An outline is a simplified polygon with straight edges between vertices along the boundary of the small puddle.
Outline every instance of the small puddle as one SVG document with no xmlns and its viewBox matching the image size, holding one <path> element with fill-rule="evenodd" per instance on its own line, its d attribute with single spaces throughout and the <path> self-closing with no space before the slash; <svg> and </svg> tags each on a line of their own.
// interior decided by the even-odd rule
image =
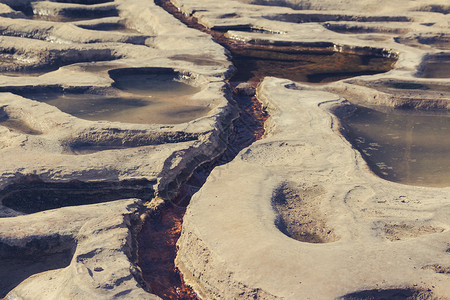
<svg viewBox="0 0 450 300">
<path fill-rule="evenodd" d="M 374 173 L 384 179 L 405 184 L 424 186 L 443 187 L 450 186 L 450 112 L 437 112 L 394 109 L 387 108 L 383 110 L 381 108 L 373 109 L 357 105 L 355 112 L 341 119 L 345 129 L 344 134 L 356 149 L 360 151 Z"/>
<path fill-rule="evenodd" d="M 109 72 L 115 81 L 113 85 L 116 89 L 109 90 L 107 94 L 84 93 L 65 91 L 20 91 L 14 92 L 21 96 L 49 104 L 54 106 L 66 113 L 85 120 L 97 121 L 101 120 L 127 123 L 144 124 L 177 124 L 191 121 L 205 115 L 209 112 L 209 108 L 191 104 L 190 96 L 200 91 L 200 87 L 194 87 L 174 77 L 174 74 L 160 73 L 148 73 L 126 74 L 120 74 L 114 70 Z"/>
<path fill-rule="evenodd" d="M 450 78 L 450 55 L 438 55 L 432 56 L 426 59 L 424 63 L 424 68 L 421 77 L 426 78 Z"/>
<path fill-rule="evenodd" d="M 120 69 L 109 71 L 111 77 L 114 81 L 113 86 L 121 90 L 132 93 L 146 96 L 150 98 L 155 97 L 177 97 L 194 94 L 201 89 L 188 84 L 183 81 L 182 75 L 169 69 L 155 69 L 149 68 L 148 70 L 144 68 L 145 69 Z M 184 79 L 189 80 L 188 76 Z"/>
</svg>

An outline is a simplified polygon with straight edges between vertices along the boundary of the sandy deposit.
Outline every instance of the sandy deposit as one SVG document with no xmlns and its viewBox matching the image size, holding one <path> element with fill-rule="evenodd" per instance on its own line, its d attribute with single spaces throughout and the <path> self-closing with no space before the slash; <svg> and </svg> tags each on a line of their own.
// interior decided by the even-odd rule
<svg viewBox="0 0 450 300">
<path fill-rule="evenodd" d="M 348 107 L 348 102 L 389 106 L 448 109 L 450 81 L 444 69 L 433 75 L 426 66 L 449 49 L 448 5 L 445 0 L 393 1 L 247 1 L 175 0 L 174 4 L 185 14 L 194 16 L 204 26 L 226 32 L 227 38 L 258 44 L 330 47 L 337 51 L 399 57 L 394 70 L 387 73 L 313 86 L 267 77 L 258 88 L 257 96 L 269 113 L 265 138 L 245 149 L 231 162 L 214 170 L 201 190 L 196 194 L 187 210 L 176 263 L 187 281 L 202 298 L 317 299 L 370 299 L 375 296 L 429 299 L 436 297 L 443 299 L 450 296 L 448 214 L 449 188 L 431 188 L 408 186 L 385 181 L 371 173 L 364 160 L 339 133 L 339 120 L 330 112 Z M 122 183 L 128 180 L 148 180 L 155 195 L 170 199 L 186 176 L 198 165 L 219 155 L 224 149 L 229 127 L 237 112 L 230 103 L 225 81 L 232 71 L 227 52 L 206 34 L 187 27 L 149 0 L 81 1 L 60 1 L 0 0 L 0 19 L 0 123 L 1 188 L 38 180 L 59 184 L 73 181 Z M 57 208 L 28 215 L 2 204 L 0 224 L 1 257 L 6 270 L 18 269 L 2 289 L 9 299 L 116 298 L 136 299 L 157 298 L 144 291 L 139 270 L 136 266 L 134 237 L 139 218 L 146 211 L 141 201 L 120 200 L 86 206 Z M 111 70 L 169 69 L 185 82 L 201 90 L 182 103 L 205 108 L 206 114 L 179 124 L 138 124 L 77 118 L 43 102 L 17 95 L 20 91 L 86 94 L 111 96 L 117 94 Z M 423 90 L 386 88 L 380 82 L 436 85 L 441 88 Z M 24 252 L 33 259 L 21 260 Z"/>
</svg>

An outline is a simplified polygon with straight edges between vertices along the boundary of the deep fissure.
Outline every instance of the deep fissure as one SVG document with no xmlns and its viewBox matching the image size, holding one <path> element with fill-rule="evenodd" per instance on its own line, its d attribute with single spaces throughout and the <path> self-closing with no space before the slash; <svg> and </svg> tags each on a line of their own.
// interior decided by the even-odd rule
<svg viewBox="0 0 450 300">
<path fill-rule="evenodd" d="M 316 83 L 333 81 L 360 75 L 369 75 L 390 70 L 396 60 L 396 56 L 383 53 L 371 53 L 354 51 L 350 53 L 334 52 L 334 45 L 327 43 L 317 43 L 313 45 L 263 45 L 243 43 L 229 38 L 225 35 L 226 30 L 213 30 L 201 25 L 195 17 L 185 15 L 168 0 L 155 0 L 155 3 L 188 26 L 209 34 L 220 44 L 230 51 L 232 55 L 231 60 L 238 70 L 228 81 L 229 87 L 233 92 L 233 98 L 239 110 L 239 118 L 233 122 L 233 131 L 229 138 L 225 152 L 213 161 L 201 164 L 185 182 L 178 189 L 178 194 L 171 199 L 165 199 L 167 204 L 155 215 L 147 219 L 138 237 L 138 264 L 141 268 L 148 291 L 166 299 L 199 299 L 193 290 L 185 284 L 174 263 L 177 251 L 176 243 L 181 233 L 183 215 L 191 198 L 203 185 L 214 167 L 228 163 L 243 149 L 264 136 L 264 122 L 268 118 L 256 96 L 256 87 L 265 76 L 274 76 L 299 81 Z"/>
</svg>

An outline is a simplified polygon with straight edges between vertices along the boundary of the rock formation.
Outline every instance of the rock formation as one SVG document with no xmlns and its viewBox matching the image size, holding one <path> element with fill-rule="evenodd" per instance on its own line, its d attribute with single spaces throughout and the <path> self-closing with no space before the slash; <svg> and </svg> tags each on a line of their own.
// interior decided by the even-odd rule
<svg viewBox="0 0 450 300">
<path fill-rule="evenodd" d="M 324 55 L 338 53 L 353 55 L 361 66 L 370 66 L 375 60 L 398 59 L 390 72 L 382 73 L 378 70 L 352 70 L 353 78 L 339 80 L 343 74 L 335 70 L 333 75 L 317 70 L 313 85 L 281 78 L 265 77 L 256 89 L 256 97 L 268 113 L 264 137 L 243 150 L 230 162 L 215 168 L 187 208 L 175 263 L 186 281 L 202 299 L 372 299 L 395 297 L 402 299 L 447 299 L 450 295 L 449 217 L 449 187 L 437 188 L 405 185 L 387 181 L 374 175 L 360 153 L 343 137 L 339 117 L 357 104 L 403 108 L 448 110 L 450 97 L 450 57 L 449 6 L 446 0 L 395 1 L 241 0 L 171 0 L 179 16 L 198 29 L 188 27 L 152 0 L 0 0 L 0 296 L 9 299 L 158 299 L 146 287 L 136 260 L 136 237 L 143 222 L 176 196 L 180 187 L 199 166 L 215 161 L 225 150 L 239 112 L 227 81 L 235 70 L 230 52 L 221 45 L 249 45 L 258 51 L 285 47 L 282 60 L 298 54 L 286 49 Z M 237 83 L 235 92 L 250 98 L 254 94 L 255 83 Z"/>
</svg>

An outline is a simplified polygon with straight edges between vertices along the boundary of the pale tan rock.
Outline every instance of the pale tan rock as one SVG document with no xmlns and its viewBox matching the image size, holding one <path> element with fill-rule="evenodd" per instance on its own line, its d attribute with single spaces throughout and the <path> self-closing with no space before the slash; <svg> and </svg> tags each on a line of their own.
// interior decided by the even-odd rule
<svg viewBox="0 0 450 300">
<path fill-rule="evenodd" d="M 65 183 L 73 180 L 115 182 L 129 180 L 146 179 L 157 192 L 165 195 L 176 190 L 181 181 L 177 178 L 190 172 L 199 164 L 221 153 L 225 146 L 223 140 L 224 130 L 236 116 L 236 112 L 223 93 L 225 86 L 224 79 L 232 68 L 223 48 L 211 40 L 207 35 L 186 27 L 150 1 L 114 1 L 109 3 L 88 5 L 42 1 L 6 1 L 0 1 L 0 49 L 2 61 L 0 79 L 0 188 L 4 188 L 15 182 L 34 176 L 46 182 Z M 144 204 L 136 200 L 123 200 L 87 206 L 60 208 L 28 215 L 0 204 L 0 252 L 2 264 L 0 278 L 9 278 L 0 285 L 2 293 L 7 289 L 9 293 L 6 299 L 158 299 L 143 288 L 139 268 L 135 265 L 136 253 L 135 235 L 145 214 Z M 187 99 L 181 97 L 175 101 L 205 108 L 206 115 L 178 124 L 139 124 L 84 120 L 65 113 L 53 106 L 12 94 L 25 90 L 60 90 L 86 89 L 95 93 L 113 93 L 110 71 L 128 68 L 169 68 L 178 74 L 185 83 L 197 87 L 196 92 Z M 86 29 L 108 23 L 120 22 L 128 31 L 106 31 Z M 30 2 L 35 15 L 40 15 L 32 20 L 4 5 L 24 9 Z M 184 54 L 202 58 L 209 57 L 211 64 L 200 64 L 184 59 Z M 85 153 L 75 149 L 78 144 L 94 145 L 93 151 Z M 96 20 L 69 20 L 79 14 L 82 19 L 88 15 Z"/>
<path fill-rule="evenodd" d="M 145 291 L 137 280 L 141 280 L 136 266 L 131 262 L 133 249 L 132 241 L 133 237 L 132 226 L 139 220 L 139 215 L 143 210 L 142 203 L 136 199 L 84 206 L 63 208 L 15 218 L 0 219 L 1 227 L 3 231 L 0 238 L 2 245 L 14 246 L 16 252 L 23 252 L 34 258 L 36 271 L 40 270 L 39 261 L 41 256 L 57 259 L 71 259 L 69 265 L 64 268 L 44 272 L 34 275 L 23 282 L 5 297 L 9 299 L 84 299 L 88 298 L 103 299 L 119 298 L 126 299 L 158 299 Z M 5 251 L 1 253 L 2 260 L 18 254 Z M 10 270 L 10 277 L 17 275 L 18 270 Z M 15 267 L 6 259 L 6 268 Z M 26 267 L 17 263 L 16 268 Z M 44 244 L 48 247 L 44 252 Z M 26 256 L 22 255 L 22 259 L 26 260 Z M 40 245 L 33 249 L 33 245 Z"/>
<path fill-rule="evenodd" d="M 357 291 L 402 288 L 430 289 L 434 296 L 443 299 L 450 294 L 449 278 L 421 267 L 432 264 L 447 265 L 449 261 L 448 250 L 448 232 L 449 228 L 447 202 L 450 188 L 431 188 L 408 186 L 385 181 L 371 173 L 363 159 L 338 132 L 339 122 L 329 111 L 332 107 L 345 104 L 345 100 L 336 95 L 302 86 L 302 90 L 285 88 L 293 84 L 288 80 L 266 78 L 259 88 L 258 97 L 269 110 L 266 138 L 255 143 L 241 152 L 235 160 L 214 170 L 203 187 L 193 198 L 185 217 L 176 262 L 186 279 L 203 298 L 245 299 L 255 297 L 262 299 L 334 299 Z M 282 233 L 273 204 L 281 188 L 288 183 L 298 185 L 300 190 L 322 190 L 316 196 L 307 198 L 303 192 L 298 192 L 299 210 L 288 208 L 292 219 L 302 222 L 305 209 L 311 222 L 316 222 L 312 236 L 322 232 L 322 241 L 295 240 Z"/>
</svg>

